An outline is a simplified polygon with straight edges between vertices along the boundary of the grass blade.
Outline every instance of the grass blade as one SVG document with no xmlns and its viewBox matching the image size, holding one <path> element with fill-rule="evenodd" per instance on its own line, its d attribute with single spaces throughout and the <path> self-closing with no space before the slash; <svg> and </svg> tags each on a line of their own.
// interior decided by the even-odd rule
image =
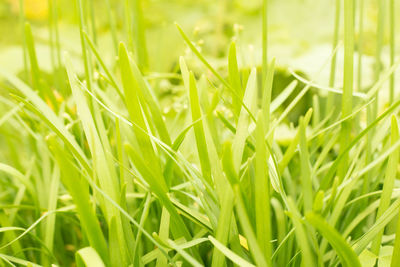
<svg viewBox="0 0 400 267">
<path fill-rule="evenodd" d="M 377 214 L 375 219 L 379 219 L 388 207 L 389 207 L 392 193 L 394 188 L 394 184 L 396 176 L 397 171 L 397 167 L 399 160 L 399 149 L 395 149 L 389 157 L 387 169 L 386 170 L 385 179 L 383 183 L 383 189 Z M 393 115 L 391 119 L 391 136 L 390 140 L 392 146 L 399 140 L 399 133 L 398 124 L 395 116 Z M 383 229 L 376 237 L 373 243 L 372 242 L 371 250 L 375 255 L 379 255 L 380 248 L 382 241 Z"/>
<path fill-rule="evenodd" d="M 306 220 L 321 233 L 322 236 L 327 239 L 332 246 L 335 250 L 341 259 L 343 266 L 353 267 L 361 267 L 360 262 L 355 252 L 339 233 L 322 218 L 318 215 L 312 212 L 306 213 Z"/>
<path fill-rule="evenodd" d="M 80 249 L 76 254 L 77 267 L 105 267 L 105 265 L 97 253 L 94 249 L 90 247 Z"/>
<path fill-rule="evenodd" d="M 256 140 L 256 173 L 254 186 L 255 198 L 255 207 L 256 227 L 257 241 L 266 260 L 268 266 L 272 266 L 271 257 L 272 253 L 271 240 L 271 223 L 270 219 L 271 215 L 270 206 L 270 185 L 268 177 L 268 165 L 265 160 L 269 158 L 265 142 L 265 137 L 266 133 L 264 123 L 265 125 L 265 118 L 264 113 L 260 111 L 257 117 Z"/>
<path fill-rule="evenodd" d="M 197 121 L 202 117 L 199 101 L 196 83 L 194 75 L 191 71 L 189 77 L 189 86 L 188 84 L 189 89 L 190 103 L 192 118 L 192 122 L 198 121 L 193 125 L 196 141 L 198 153 L 200 161 L 201 168 L 204 179 L 212 186 L 211 169 L 210 162 L 208 153 L 207 148 L 207 144 L 205 139 L 205 135 L 202 120 Z"/>
<path fill-rule="evenodd" d="M 344 8 L 344 70 L 342 104 L 342 109 L 341 107 L 342 114 L 342 118 L 346 117 L 351 114 L 352 110 L 353 79 L 353 68 L 354 40 L 354 1 L 345 1 Z M 349 137 L 351 136 L 351 132 L 352 124 L 351 120 L 347 120 L 342 123 L 340 138 L 340 148 L 343 154 L 343 159 L 340 165 L 339 172 L 339 180 L 342 181 L 348 166 L 348 154 L 346 150 L 351 140 Z"/>
</svg>

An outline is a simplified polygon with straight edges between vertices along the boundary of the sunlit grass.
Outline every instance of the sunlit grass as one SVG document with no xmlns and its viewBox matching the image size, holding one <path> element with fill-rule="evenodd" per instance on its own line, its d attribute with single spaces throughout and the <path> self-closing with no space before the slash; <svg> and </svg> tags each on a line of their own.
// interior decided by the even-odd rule
<svg viewBox="0 0 400 267">
<path fill-rule="evenodd" d="M 0 65 L 1 89 L 0 101 L 5 108 L 0 110 L 1 161 L 0 256 L 2 265 L 29 266 L 226 266 L 371 266 L 375 264 L 396 267 L 400 262 L 400 195 L 398 179 L 400 141 L 398 123 L 400 104 L 394 81 L 396 69 L 400 63 L 396 57 L 394 1 L 390 1 L 389 25 L 384 25 L 383 6 L 379 6 L 376 40 L 377 45 L 374 83 L 362 89 L 362 66 L 355 67 L 355 58 L 360 64 L 364 51 L 356 46 L 366 41 L 363 26 L 365 1 L 335 1 L 332 54 L 328 54 L 320 72 L 330 65 L 330 77 L 324 85 L 316 83 L 316 77 L 305 77 L 293 72 L 287 86 L 273 98 L 279 79 L 278 59 L 269 50 L 269 1 L 263 0 L 260 17 L 261 53 L 260 66 L 253 65 L 246 69 L 241 59 L 250 56 L 240 47 L 240 39 L 226 45 L 225 64 L 217 66 L 212 55 L 199 49 L 185 25 L 176 24 L 176 34 L 187 47 L 186 53 L 177 59 L 171 73 L 156 73 L 149 59 L 154 56 L 146 39 L 145 2 L 138 0 L 122 2 L 124 18 L 119 32 L 114 1 L 105 1 L 113 59 L 111 64 L 100 51 L 95 4 L 94 0 L 75 0 L 78 23 L 81 74 L 74 53 L 63 51 L 59 38 L 57 1 L 50 0 L 48 23 L 52 71 L 49 75 L 38 62 L 35 30 L 24 16 L 24 6 L 20 6 L 22 47 L 26 63 L 20 75 L 10 73 Z M 176 109 L 172 115 L 165 113 L 161 95 L 162 81 L 180 93 L 187 108 Z M 379 107 L 377 97 L 388 82 L 389 102 Z M 384 55 L 384 29 L 389 31 L 388 65 L 380 61 Z M 344 65 L 339 64 L 337 51 L 342 48 L 340 27 L 343 26 Z M 304 108 L 288 128 L 289 116 L 303 103 Z M 281 143 L 282 128 L 290 132 L 289 142 Z M 343 85 L 335 83 L 338 74 L 343 74 Z M 306 103 L 305 98 L 310 95 L 312 102 Z"/>
</svg>

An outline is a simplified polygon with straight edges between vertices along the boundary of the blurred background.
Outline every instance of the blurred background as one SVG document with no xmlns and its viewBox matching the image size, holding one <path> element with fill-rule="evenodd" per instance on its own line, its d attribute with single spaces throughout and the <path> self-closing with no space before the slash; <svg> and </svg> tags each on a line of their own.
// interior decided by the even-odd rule
<svg viewBox="0 0 400 267">
<path fill-rule="evenodd" d="M 196 45 L 217 68 L 226 65 L 226 55 L 230 41 L 235 40 L 238 47 L 239 64 L 243 67 L 261 65 L 261 20 L 262 0 L 196 0 L 143 0 L 138 2 L 141 6 L 142 14 L 145 25 L 145 34 L 148 58 L 148 70 L 152 72 L 174 72 L 177 67 L 177 59 L 184 54 L 190 59 L 190 52 L 185 45 L 174 24 L 175 21 L 182 27 Z M 335 0 L 322 0 L 318 1 L 304 0 L 270 0 L 268 18 L 268 58 L 275 57 L 279 68 L 284 71 L 288 67 L 300 71 L 322 85 L 328 85 L 330 69 L 329 58 L 332 53 L 332 48 L 335 14 Z M 23 37 L 21 13 L 26 21 L 31 22 L 41 71 L 51 71 L 51 53 L 49 46 L 51 35 L 48 25 L 55 22 L 58 26 L 60 47 L 76 57 L 77 70 L 83 70 L 80 54 L 80 44 L 76 1 L 66 0 L 1 0 L 0 5 L 0 66 L 16 73 L 23 69 L 23 61 L 21 45 Z M 114 63 L 116 54 L 113 42 L 118 41 L 128 41 L 124 15 L 126 11 L 122 0 L 99 0 L 93 1 L 94 23 L 96 28 L 98 48 L 106 62 L 110 64 Z M 363 54 L 362 63 L 363 77 L 361 87 L 369 87 L 374 80 L 373 75 L 374 54 L 376 50 L 377 10 L 378 0 L 355 0 L 356 5 L 363 5 L 364 18 L 363 25 L 363 44 L 358 43 L 359 31 L 359 13 L 355 16 L 356 34 L 356 52 L 361 50 Z M 340 88 L 342 79 L 342 46 L 339 46 L 335 87 Z M 388 27 L 385 27 L 382 59 L 388 68 Z M 110 27 L 115 27 L 117 32 L 114 40 L 110 32 Z M 342 40 L 342 26 L 343 14 L 341 14 L 341 23 L 339 40 Z M 396 16 L 396 24 L 400 25 L 400 16 Z M 202 67 L 195 59 L 193 64 Z M 21 3 L 25 4 L 23 10 L 19 7 Z M 389 16 L 384 16 L 385 22 Z M 111 20 L 115 25 L 109 25 Z M 400 32 L 400 26 L 395 30 Z M 358 60 L 355 60 L 356 68 Z"/>
</svg>

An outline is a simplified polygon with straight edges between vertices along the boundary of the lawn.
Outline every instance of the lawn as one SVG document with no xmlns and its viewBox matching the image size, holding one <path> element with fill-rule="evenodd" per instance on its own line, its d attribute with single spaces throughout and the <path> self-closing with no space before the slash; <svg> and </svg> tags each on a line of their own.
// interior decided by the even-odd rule
<svg viewBox="0 0 400 267">
<path fill-rule="evenodd" d="M 400 3 L 394 0 L 230 0 L 123 0 L 4 0 L 0 5 L 0 266 L 75 266 L 79 267 L 162 266 L 291 266 L 400 267 L 400 184 L 399 175 L 400 137 L 398 121 L 400 109 L 399 49 Z"/>
</svg>

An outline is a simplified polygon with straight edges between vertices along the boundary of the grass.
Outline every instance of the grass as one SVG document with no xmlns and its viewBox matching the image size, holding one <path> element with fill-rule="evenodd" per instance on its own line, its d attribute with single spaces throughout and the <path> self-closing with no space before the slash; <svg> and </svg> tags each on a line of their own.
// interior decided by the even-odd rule
<svg viewBox="0 0 400 267">
<path fill-rule="evenodd" d="M 77 23 L 74 28 L 79 36 L 79 55 L 63 47 L 58 19 L 63 11 L 57 8 L 57 1 L 49 0 L 49 18 L 45 28 L 49 30 L 50 73 L 46 72 L 38 53 L 37 29 L 24 16 L 24 5 L 19 6 L 24 66 L 21 74 L 10 73 L 0 65 L 0 178 L 0 266 L 281 266 L 375 266 L 398 266 L 400 262 L 400 191 L 398 178 L 400 145 L 398 122 L 400 102 L 396 88 L 395 71 L 399 64 L 395 48 L 395 1 L 388 2 L 390 8 L 388 24 L 383 18 L 385 5 L 379 5 L 376 38 L 374 80 L 364 89 L 366 75 L 361 73 L 367 66 L 355 66 L 354 59 L 360 64 L 368 55 L 363 46 L 370 36 L 365 30 L 368 1 L 335 1 L 333 48 L 319 74 L 330 64 L 328 85 L 318 84 L 318 76 L 309 78 L 292 71 L 292 80 L 275 96 L 279 81 L 279 58 L 273 58 L 273 44 L 268 25 L 274 17 L 269 13 L 274 1 L 260 1 L 260 66 L 254 65 L 245 70 L 243 58 L 250 57 L 241 44 L 240 36 L 226 44 L 226 54 L 217 57 L 223 64 L 217 65 L 216 56 L 200 46 L 184 24 L 170 25 L 186 50 L 167 74 L 152 68 L 154 47 L 147 37 L 148 3 L 140 0 L 124 1 L 121 21 L 116 1 L 104 1 L 112 61 L 101 52 L 101 33 L 96 0 L 79 0 L 75 2 Z M 167 113 L 162 92 L 164 83 L 175 90 L 184 101 L 184 106 Z M 282 142 L 282 130 L 291 123 L 288 143 Z M 381 105 L 377 99 L 387 85 L 388 100 Z M 305 107 L 293 122 L 288 119 L 303 103 Z M 177 105 L 177 96 L 167 95 L 168 107 Z M 224 35 L 224 22 L 225 16 L 219 19 L 218 33 Z M 338 60 L 343 36 L 343 66 Z M 228 10 L 228 0 L 220 5 L 217 10 Z M 343 75 L 342 88 L 338 88 L 337 75 Z M 388 45 L 388 63 L 383 63 Z M 311 93 L 312 101 L 304 102 Z M 223 43 L 223 35 L 216 39 Z M 358 21 L 358 36 L 355 25 Z"/>
</svg>

